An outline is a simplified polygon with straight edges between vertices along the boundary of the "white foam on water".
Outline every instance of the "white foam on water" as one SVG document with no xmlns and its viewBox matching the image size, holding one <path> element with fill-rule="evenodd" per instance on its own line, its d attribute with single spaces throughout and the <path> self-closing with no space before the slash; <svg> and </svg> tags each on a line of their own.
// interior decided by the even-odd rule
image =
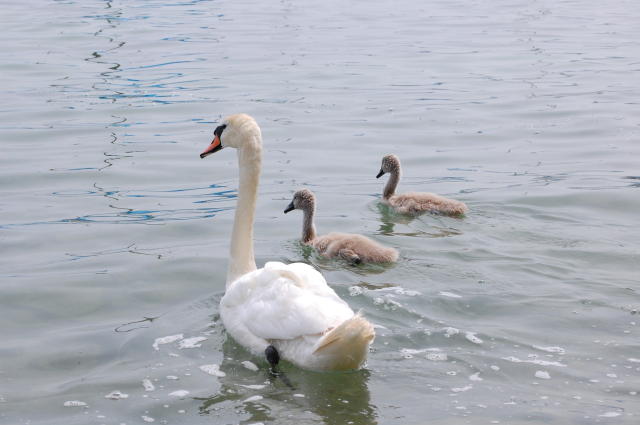
<svg viewBox="0 0 640 425">
<path fill-rule="evenodd" d="M 166 375 L 166 379 L 171 380 L 179 380 L 179 377 L 177 376 L 172 375 L 168 375 L 167 377 Z"/>
<path fill-rule="evenodd" d="M 144 420 L 143 421 L 150 423 L 155 421 L 155 419 L 151 417 L 143 415 L 143 416 L 140 417 Z"/>
<path fill-rule="evenodd" d="M 245 360 L 247 361 L 242 361 L 241 363 L 245 368 L 250 370 L 253 371 L 257 371 L 259 370 L 258 366 L 251 362 L 252 361 Z"/>
<path fill-rule="evenodd" d="M 305 398 L 305 395 L 304 394 L 300 394 L 297 393 L 292 395 L 295 397 L 302 398 Z"/>
<path fill-rule="evenodd" d="M 559 362 L 553 361 L 549 361 L 537 359 L 535 359 L 530 361 L 531 363 L 543 366 L 550 366 L 565 367 L 568 365 Z"/>
<path fill-rule="evenodd" d="M 442 350 L 435 348 L 434 349 L 430 349 L 426 350 L 428 351 L 426 355 L 425 356 L 427 360 L 434 361 L 447 361 L 448 357 L 446 353 L 440 351 Z"/>
<path fill-rule="evenodd" d="M 159 345 L 167 344 L 180 340 L 184 338 L 184 334 L 175 334 L 177 335 L 172 335 L 159 338 L 156 338 L 154 344 L 152 345 L 155 350 L 159 350 Z"/>
<path fill-rule="evenodd" d="M 601 417 L 616 417 L 621 415 L 621 413 L 613 411 L 609 412 L 607 412 L 597 416 Z"/>
<path fill-rule="evenodd" d="M 452 327 L 446 327 L 441 330 L 444 332 L 444 336 L 449 338 L 450 337 L 454 335 L 456 335 L 460 333 L 460 330 L 456 328 Z"/>
<path fill-rule="evenodd" d="M 560 363 L 560 362 L 540 360 L 541 359 L 523 360 L 513 356 L 507 356 L 509 357 L 504 357 L 501 359 L 515 363 L 530 363 L 539 365 L 544 366 L 551 366 L 566 367 L 566 364 Z"/>
<path fill-rule="evenodd" d="M 245 403 L 249 402 L 253 402 L 258 401 L 263 399 L 263 396 L 257 395 L 250 397 L 244 400 Z"/>
<path fill-rule="evenodd" d="M 467 386 L 455 388 L 452 388 L 451 391 L 456 393 L 459 392 L 465 392 L 472 389 L 474 387 L 471 385 L 467 385 Z"/>
<path fill-rule="evenodd" d="M 396 287 L 394 292 L 398 295 L 415 296 L 421 295 L 421 293 L 417 291 L 413 290 L 407 290 L 400 287 Z"/>
<path fill-rule="evenodd" d="M 177 397 L 182 398 L 186 397 L 189 393 L 189 391 L 185 390 L 177 390 L 170 393 L 169 392 L 169 396 Z"/>
<path fill-rule="evenodd" d="M 401 353 L 402 357 L 406 359 L 410 359 L 414 357 L 412 353 L 405 351 L 405 349 L 401 349 Z"/>
<path fill-rule="evenodd" d="M 104 396 L 106 397 L 104 398 L 115 400 L 125 399 L 129 397 L 129 395 L 121 392 L 121 391 L 116 390 Z"/>
<path fill-rule="evenodd" d="M 211 375 L 219 377 L 223 377 L 227 375 L 226 374 L 225 372 L 219 370 L 219 365 L 215 364 L 211 364 L 207 365 L 203 365 L 199 367 L 200 370 Z"/>
<path fill-rule="evenodd" d="M 65 401 L 63 404 L 64 407 L 86 407 L 87 405 L 87 403 L 80 401 L 76 400 L 72 400 L 70 401 Z"/>
<path fill-rule="evenodd" d="M 402 306 L 400 303 L 390 298 L 391 297 L 387 295 L 383 297 L 376 297 L 373 301 L 374 305 L 382 305 L 385 310 L 396 310 L 397 308 Z"/>
<path fill-rule="evenodd" d="M 400 348 L 400 354 L 406 359 L 411 359 L 417 354 L 427 353 L 425 357 L 429 360 L 437 362 L 447 360 L 447 354 L 442 352 L 439 348 L 421 348 L 417 349 L 413 348 Z"/>
<path fill-rule="evenodd" d="M 239 384 L 238 384 L 239 386 L 250 389 L 257 390 L 262 389 L 266 387 L 266 385 L 262 384 L 247 385 Z"/>
<path fill-rule="evenodd" d="M 142 384 L 146 392 L 147 391 L 154 391 L 155 389 L 155 387 L 153 383 L 148 379 L 143 379 Z"/>
<path fill-rule="evenodd" d="M 477 337 L 474 332 L 466 332 L 465 335 L 466 339 L 473 343 L 478 344 L 482 344 L 483 342 L 483 340 Z"/>
<path fill-rule="evenodd" d="M 400 351 L 401 353 L 406 354 L 419 354 L 427 351 L 431 349 L 416 349 L 406 348 L 402 348 Z"/>
<path fill-rule="evenodd" d="M 640 359 L 636 358 L 628 358 L 627 360 L 630 362 L 636 363 L 640 363 Z"/>
<path fill-rule="evenodd" d="M 409 359 L 414 357 L 414 355 L 415 355 L 431 351 L 440 351 L 440 349 L 436 348 L 415 349 L 407 348 L 400 348 L 400 353 L 405 359 Z"/>
<path fill-rule="evenodd" d="M 565 353 L 565 349 L 561 347 L 557 346 L 550 346 L 546 347 L 542 346 L 538 346 L 534 345 L 533 348 L 538 350 L 547 352 L 552 353 L 556 353 L 562 355 L 566 354 Z"/>
<path fill-rule="evenodd" d="M 349 295 L 353 297 L 361 295 L 364 291 L 362 287 L 358 286 L 353 286 L 349 287 Z"/>
<path fill-rule="evenodd" d="M 469 376 L 469 380 L 474 381 L 482 381 L 483 379 L 479 377 L 479 373 L 481 372 L 477 372 Z"/>
<path fill-rule="evenodd" d="M 439 295 L 452 298 L 461 298 L 463 297 L 459 295 L 451 292 L 446 291 L 442 291 L 438 293 L 440 294 Z"/>
<path fill-rule="evenodd" d="M 541 379 L 550 379 L 550 376 L 548 372 L 544 371 L 536 371 L 535 373 L 535 377 Z"/>
<path fill-rule="evenodd" d="M 203 337 L 191 337 L 193 338 L 188 338 L 181 341 L 180 341 L 179 345 L 179 349 L 184 349 L 199 348 L 203 345 L 199 343 L 201 343 L 209 338 Z"/>
<path fill-rule="evenodd" d="M 491 365 L 490 368 L 495 371 L 499 371 L 500 369 L 500 367 L 496 365 Z"/>
</svg>

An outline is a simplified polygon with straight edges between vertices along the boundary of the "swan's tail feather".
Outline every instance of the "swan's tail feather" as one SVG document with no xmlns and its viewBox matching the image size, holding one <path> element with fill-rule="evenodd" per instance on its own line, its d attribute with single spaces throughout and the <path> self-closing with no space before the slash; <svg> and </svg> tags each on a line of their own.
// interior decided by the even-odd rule
<svg viewBox="0 0 640 425">
<path fill-rule="evenodd" d="M 330 365 L 329 369 L 336 370 L 350 370 L 359 368 L 364 362 L 367 356 L 369 346 L 375 337 L 375 332 L 373 326 L 359 312 L 326 334 L 318 343 L 314 351 L 314 355 L 323 356 Z"/>
</svg>

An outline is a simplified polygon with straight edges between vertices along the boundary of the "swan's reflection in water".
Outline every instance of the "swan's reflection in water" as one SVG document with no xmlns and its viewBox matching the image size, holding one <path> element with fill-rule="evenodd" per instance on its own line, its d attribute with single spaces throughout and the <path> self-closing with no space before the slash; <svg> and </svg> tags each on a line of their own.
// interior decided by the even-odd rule
<svg viewBox="0 0 640 425">
<path fill-rule="evenodd" d="M 293 389 L 280 378 L 271 374 L 265 361 L 252 356 L 228 337 L 223 346 L 224 359 L 219 369 L 227 375 L 219 378 L 220 387 L 217 393 L 209 397 L 196 399 L 203 401 L 199 408 L 200 414 L 206 414 L 237 419 L 238 414 L 244 417 L 240 423 L 273 422 L 280 424 L 300 424 L 311 423 L 368 425 L 377 423 L 377 412 L 375 407 L 370 404 L 370 395 L 368 387 L 369 371 L 363 370 L 347 373 L 320 373 L 305 371 L 284 362 L 280 363 L 280 368 L 292 385 Z M 259 370 L 255 371 L 246 368 L 241 363 L 247 359 L 258 365 Z"/>
<path fill-rule="evenodd" d="M 421 216 L 415 216 L 399 213 L 389 206 L 378 201 L 375 206 L 379 213 L 381 223 L 378 232 L 384 235 L 391 236 L 395 235 L 402 236 L 433 237 L 431 238 L 444 237 L 458 235 L 462 233 L 461 231 L 444 225 L 445 224 L 436 225 L 430 224 L 429 231 L 409 228 L 407 232 L 397 232 L 395 229 L 396 224 L 403 225 L 408 227 L 414 220 L 421 221 L 418 217 L 430 217 L 445 220 L 460 220 L 460 218 L 454 217 L 447 217 L 436 214 L 425 213 Z"/>
</svg>

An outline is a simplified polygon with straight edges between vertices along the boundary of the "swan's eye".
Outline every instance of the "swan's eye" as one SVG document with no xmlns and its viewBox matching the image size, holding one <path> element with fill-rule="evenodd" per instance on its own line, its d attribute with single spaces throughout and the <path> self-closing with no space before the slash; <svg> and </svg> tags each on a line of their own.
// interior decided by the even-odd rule
<svg viewBox="0 0 640 425">
<path fill-rule="evenodd" d="M 214 130 L 214 136 L 216 136 L 219 138 L 220 138 L 223 131 L 227 126 L 228 125 L 224 124 L 219 126 Z"/>
</svg>

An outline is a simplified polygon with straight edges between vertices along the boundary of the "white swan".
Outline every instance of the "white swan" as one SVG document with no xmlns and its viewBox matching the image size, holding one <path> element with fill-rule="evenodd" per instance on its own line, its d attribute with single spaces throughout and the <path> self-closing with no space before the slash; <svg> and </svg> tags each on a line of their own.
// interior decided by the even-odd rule
<svg viewBox="0 0 640 425">
<path fill-rule="evenodd" d="M 225 147 L 237 148 L 240 172 L 239 181 L 239 193 L 232 233 L 226 290 L 220 304 L 221 317 L 227 331 L 236 341 L 257 355 L 265 355 L 273 367 L 281 357 L 305 369 L 318 370 L 346 370 L 357 369 L 365 362 L 369 346 L 375 335 L 372 325 L 359 314 L 355 314 L 347 304 L 327 284 L 322 275 L 311 266 L 301 263 L 285 264 L 278 262 L 269 262 L 261 269 L 256 268 L 253 249 L 253 225 L 261 164 L 262 142 L 260 129 L 252 117 L 244 114 L 228 116 L 214 131 L 214 140 L 200 156 L 203 158 Z"/>
<path fill-rule="evenodd" d="M 334 232 L 317 237 L 313 220 L 315 211 L 315 195 L 309 189 L 302 189 L 295 193 L 292 201 L 284 211 L 285 214 L 295 209 L 303 210 L 303 220 L 302 243 L 313 247 L 322 255 L 326 257 L 340 258 L 358 264 L 365 262 L 382 263 L 396 262 L 398 258 L 398 251 L 393 248 L 387 247 L 363 235 Z"/>
<path fill-rule="evenodd" d="M 400 179 L 401 171 L 400 159 L 395 155 L 389 154 L 383 157 L 380 170 L 376 177 L 379 178 L 386 173 L 390 174 L 389 179 L 383 190 L 383 197 L 382 202 L 392 207 L 397 211 L 404 214 L 417 215 L 427 212 L 437 213 L 446 215 L 459 216 L 468 212 L 468 207 L 463 202 L 443 197 L 436 194 L 425 192 L 409 192 L 402 194 L 394 194 Z"/>
</svg>

